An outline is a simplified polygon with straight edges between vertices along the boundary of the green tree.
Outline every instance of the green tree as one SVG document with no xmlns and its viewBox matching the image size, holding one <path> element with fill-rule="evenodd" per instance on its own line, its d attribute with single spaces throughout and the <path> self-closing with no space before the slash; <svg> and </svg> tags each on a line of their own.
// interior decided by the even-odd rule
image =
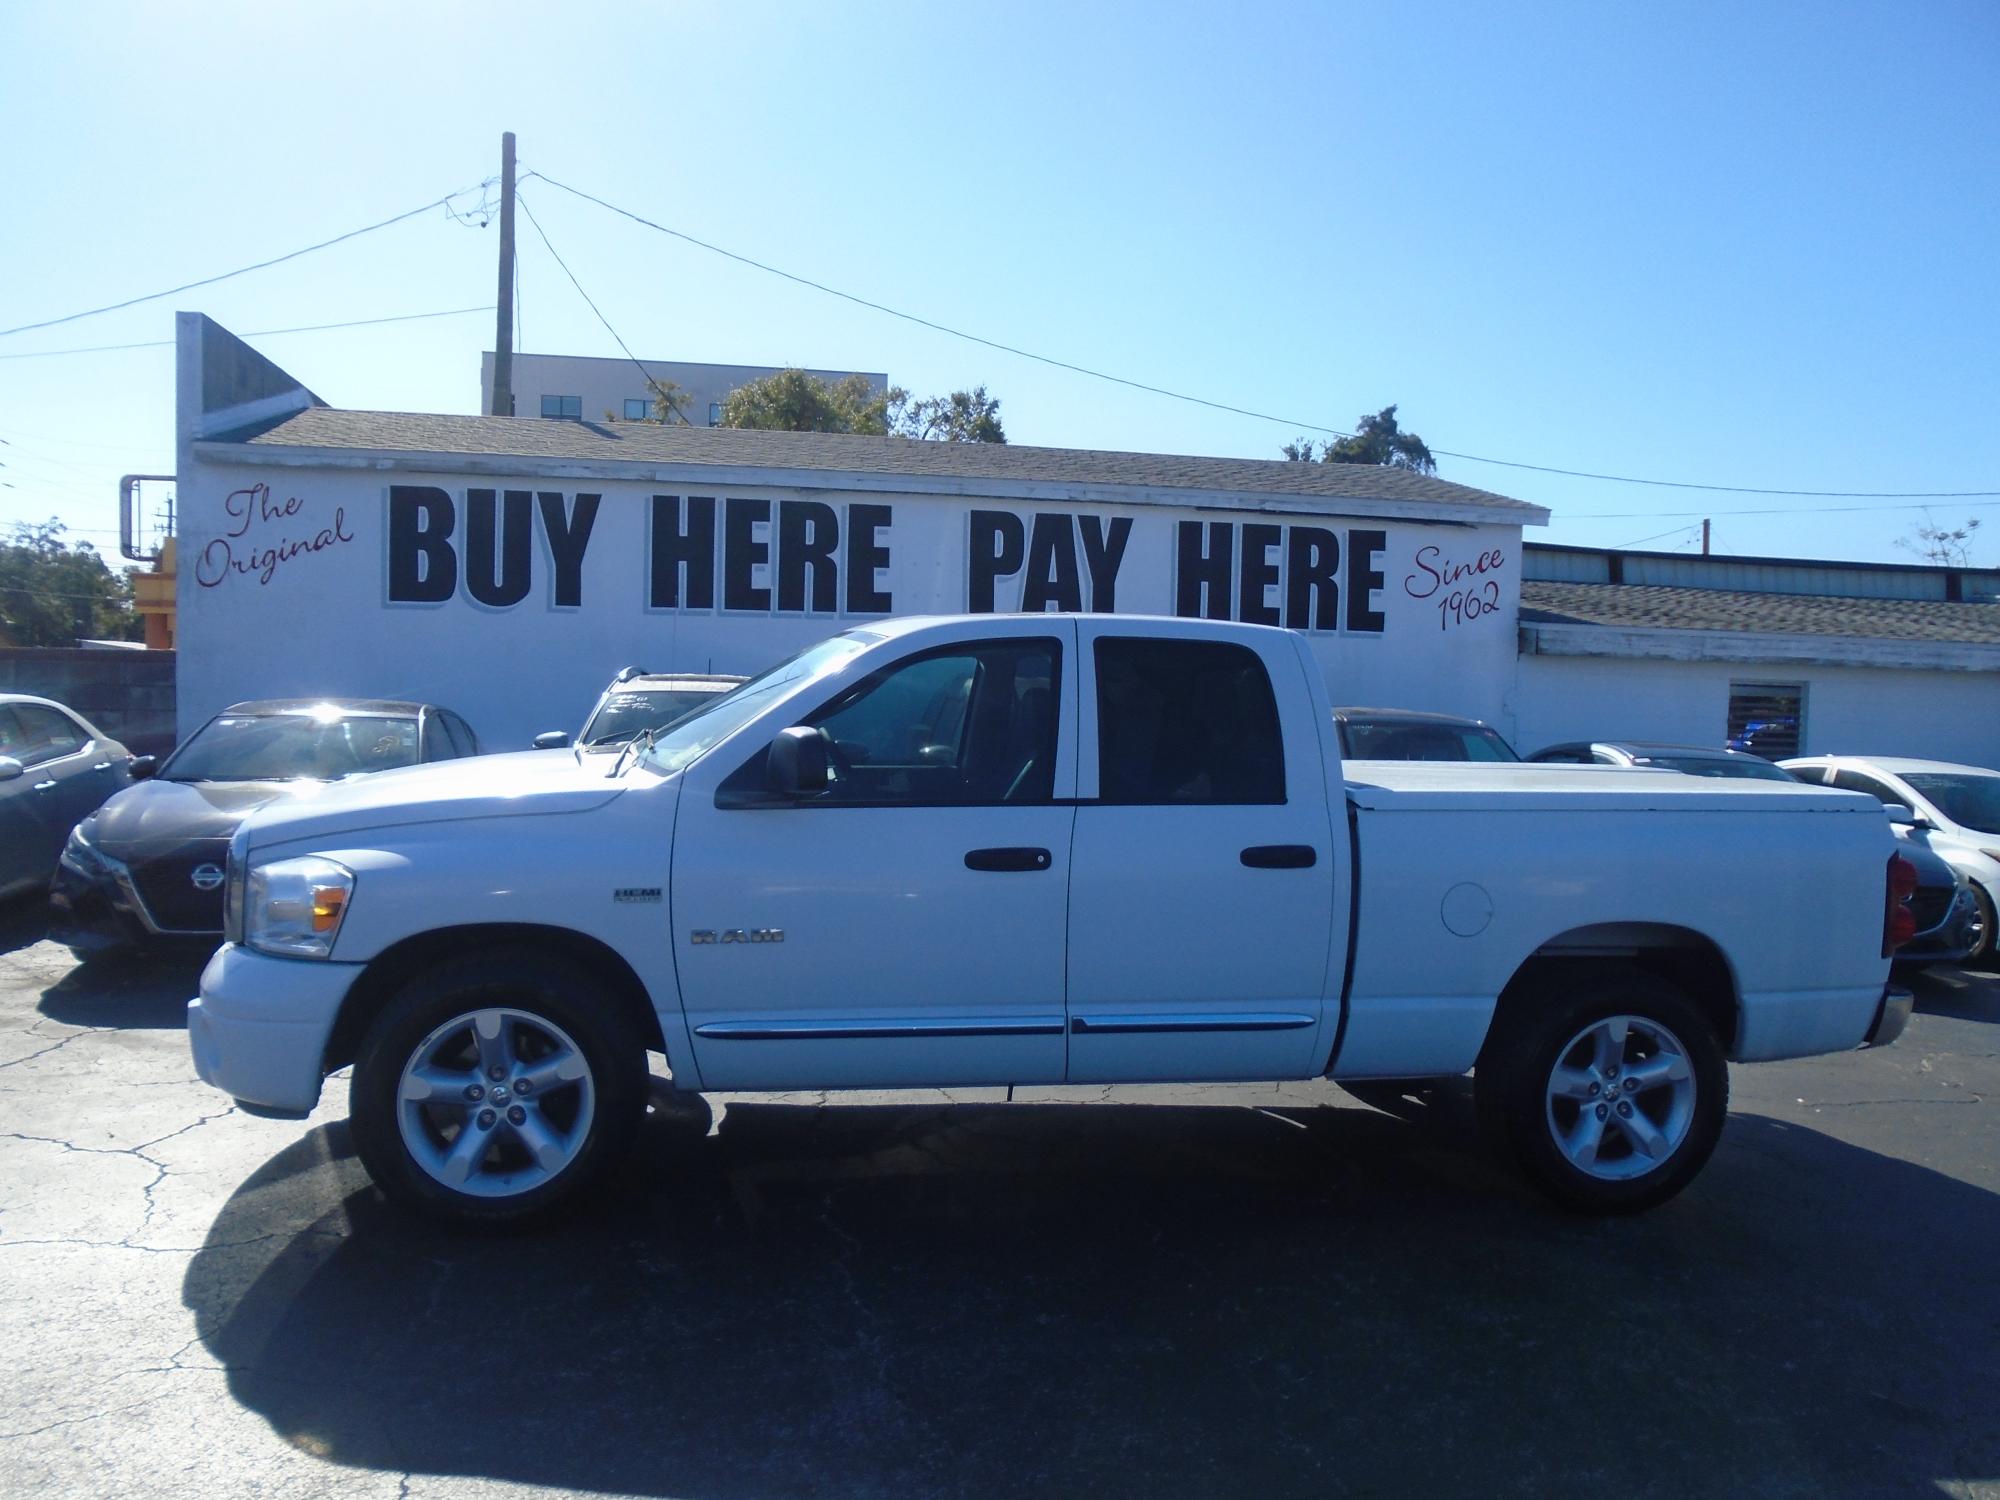
<svg viewBox="0 0 2000 1500">
<path fill-rule="evenodd" d="M 651 421 L 668 425 L 693 425 L 686 411 L 689 395 L 686 389 L 670 379 L 649 380 L 653 398 Z"/>
<path fill-rule="evenodd" d="M 1431 452 L 1419 435 L 1401 430 L 1397 420 L 1397 405 L 1389 405 L 1376 414 L 1360 416 L 1355 435 L 1320 444 L 1316 455 L 1312 441 L 1303 437 L 1282 448 L 1285 459 L 1297 461 L 1392 466 L 1430 474 L 1437 468 Z"/>
<path fill-rule="evenodd" d="M 129 577 L 110 569 L 89 543 L 65 544 L 63 523 L 53 518 L 44 524 L 14 523 L 11 542 L 0 544 L 0 635 L 18 646 L 69 646 L 79 638 L 138 639 L 143 635 L 142 621 L 133 610 Z"/>
<path fill-rule="evenodd" d="M 794 367 L 734 389 L 723 404 L 722 425 L 728 428 L 883 435 L 888 431 L 888 394 L 872 392 L 866 377 L 856 374 L 827 382 Z"/>
<path fill-rule="evenodd" d="M 889 391 L 887 412 L 889 432 L 893 435 L 919 440 L 1005 444 L 1007 440 L 998 412 L 1000 400 L 989 396 L 983 384 L 969 391 L 957 390 L 946 396 L 914 400 L 900 386 Z"/>
</svg>

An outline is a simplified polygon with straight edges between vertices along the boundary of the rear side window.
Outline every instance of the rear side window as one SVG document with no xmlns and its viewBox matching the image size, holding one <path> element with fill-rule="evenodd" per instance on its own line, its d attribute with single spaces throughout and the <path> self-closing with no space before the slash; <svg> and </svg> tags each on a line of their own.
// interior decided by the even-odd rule
<svg viewBox="0 0 2000 1500">
<path fill-rule="evenodd" d="M 1907 805 L 1907 798 L 1884 783 L 1872 777 L 1850 770 L 1838 770 L 1831 779 L 1831 785 L 1839 789 L 1860 792 L 1875 797 L 1886 805 Z"/>
<path fill-rule="evenodd" d="M 1285 801 L 1283 747 L 1274 695 L 1262 660 L 1249 648 L 1228 642 L 1111 637 L 1096 642 L 1100 801 L 1124 804 L 1273 804 Z"/>
</svg>

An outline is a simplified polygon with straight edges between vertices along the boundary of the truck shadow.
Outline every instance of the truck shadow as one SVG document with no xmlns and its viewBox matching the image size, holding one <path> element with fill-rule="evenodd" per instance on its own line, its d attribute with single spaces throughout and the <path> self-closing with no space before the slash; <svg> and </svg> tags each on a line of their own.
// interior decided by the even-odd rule
<svg viewBox="0 0 2000 1500">
<path fill-rule="evenodd" d="M 624 1189 L 538 1234 L 501 1238 L 449 1234 L 386 1209 L 365 1181 L 340 1125 L 312 1132 L 241 1185 L 187 1271 L 183 1294 L 235 1397 L 295 1445 L 342 1465 L 596 1491 L 743 1500 L 781 1494 L 1541 1494 L 1610 1485 L 1623 1496 L 1881 1494 L 2000 1474 L 2000 1408 L 1993 1405 L 2000 1197 L 1768 1117 L 1738 1116 L 1697 1187 L 1648 1217 L 1595 1223 L 1549 1212 L 1476 1153 L 1449 1109 L 1411 1123 L 1365 1109 L 1043 1104 L 936 1106 L 733 1104 L 707 1139 L 657 1119 Z"/>
</svg>

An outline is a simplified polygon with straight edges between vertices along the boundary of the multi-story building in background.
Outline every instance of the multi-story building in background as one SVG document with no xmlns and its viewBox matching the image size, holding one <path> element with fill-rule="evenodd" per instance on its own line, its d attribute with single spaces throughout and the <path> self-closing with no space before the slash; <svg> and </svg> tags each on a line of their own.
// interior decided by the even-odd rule
<svg viewBox="0 0 2000 1500">
<path fill-rule="evenodd" d="M 691 426 L 719 426 L 727 395 L 742 386 L 778 373 L 779 367 L 518 353 L 513 354 L 512 381 L 515 415 L 559 419 L 601 421 L 649 420 L 654 416 L 653 381 L 675 392 L 681 414 Z M 885 373 L 815 370 L 805 372 L 828 382 L 859 373 L 875 394 L 886 393 L 889 379 Z M 491 410 L 494 354 L 489 350 L 482 355 L 480 412 Z"/>
</svg>

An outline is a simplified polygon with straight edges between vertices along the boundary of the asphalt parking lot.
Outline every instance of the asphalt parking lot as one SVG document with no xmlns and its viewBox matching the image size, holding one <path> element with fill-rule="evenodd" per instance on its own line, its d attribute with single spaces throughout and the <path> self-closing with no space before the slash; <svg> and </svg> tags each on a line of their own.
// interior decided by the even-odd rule
<svg viewBox="0 0 2000 1500">
<path fill-rule="evenodd" d="M 657 1115 L 629 1186 L 554 1229 L 512 1239 L 447 1234 L 387 1210 L 352 1157 L 339 1081 L 307 1123 L 244 1116 L 192 1076 L 182 1021 L 193 962 L 76 966 L 29 907 L 0 910 L 0 1312 L 11 1369 L 0 1389 L 0 1491 L 15 1495 L 469 1495 L 570 1492 L 740 1500 L 783 1495 L 1332 1495 L 2000 1495 L 2000 980 L 1950 971 L 1919 980 L 1919 1014 L 1892 1050 L 1733 1070 L 1734 1112 L 1716 1159 L 1682 1198 L 1636 1221 L 1586 1222 L 1549 1210 L 1481 1154 L 1462 1094 L 1367 1105 L 1332 1087 L 1072 1090 L 821 1100 L 814 1096 L 722 1100 L 711 1125 Z"/>
</svg>

